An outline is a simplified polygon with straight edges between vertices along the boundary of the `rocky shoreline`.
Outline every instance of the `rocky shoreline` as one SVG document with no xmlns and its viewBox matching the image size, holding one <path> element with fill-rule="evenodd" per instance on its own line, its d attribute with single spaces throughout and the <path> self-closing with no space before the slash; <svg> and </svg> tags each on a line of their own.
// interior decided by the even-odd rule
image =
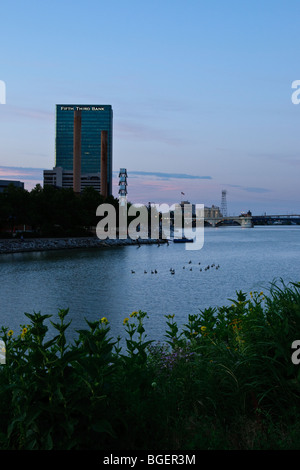
<svg viewBox="0 0 300 470">
<path fill-rule="evenodd" d="M 0 239 L 0 254 L 19 253 L 26 252 L 43 251 L 73 249 L 101 248 L 110 247 L 131 245 L 154 244 L 158 244 L 167 242 L 167 240 L 142 239 L 138 240 L 133 240 L 129 238 L 124 240 L 114 239 L 116 240 L 111 239 L 101 240 L 96 237 L 80 237 L 69 238 L 66 237 L 62 238 L 45 238 L 19 239 Z"/>
</svg>

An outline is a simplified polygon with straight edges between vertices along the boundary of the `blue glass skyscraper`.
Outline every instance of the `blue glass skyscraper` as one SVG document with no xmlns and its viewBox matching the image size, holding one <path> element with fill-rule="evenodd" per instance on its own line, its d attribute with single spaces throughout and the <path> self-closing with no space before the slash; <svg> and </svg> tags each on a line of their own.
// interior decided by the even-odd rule
<svg viewBox="0 0 300 470">
<path fill-rule="evenodd" d="M 81 111 L 81 174 L 97 174 L 101 173 L 101 131 L 107 131 L 107 178 L 108 194 L 112 194 L 112 157 L 113 125 L 113 113 L 111 105 L 62 105 L 56 105 L 56 122 L 55 167 L 59 167 L 66 171 L 73 171 L 74 121 L 74 111 Z"/>
</svg>

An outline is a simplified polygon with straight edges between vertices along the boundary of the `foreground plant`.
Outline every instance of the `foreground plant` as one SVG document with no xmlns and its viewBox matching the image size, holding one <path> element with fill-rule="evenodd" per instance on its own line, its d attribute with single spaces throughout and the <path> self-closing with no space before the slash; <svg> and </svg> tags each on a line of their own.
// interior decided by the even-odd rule
<svg viewBox="0 0 300 470">
<path fill-rule="evenodd" d="M 125 351 L 121 345 L 121 338 L 114 340 L 110 336 L 110 326 L 106 316 L 94 321 L 86 320 L 86 329 L 78 329 L 76 338 L 71 344 L 66 337 L 72 321 L 67 321 L 69 310 L 60 310 L 56 322 L 50 316 L 39 313 L 25 314 L 28 323 L 21 325 L 19 333 L 3 327 L 1 339 L 5 342 L 6 364 L 0 366 L 0 449 L 143 449 L 212 449 L 299 448 L 300 437 L 299 420 L 300 378 L 299 367 L 291 361 L 291 344 L 300 336 L 300 283 L 280 284 L 273 283 L 268 294 L 261 292 L 246 293 L 239 291 L 229 304 L 218 308 L 209 308 L 189 315 L 185 324 L 180 329 L 174 315 L 166 315 L 166 342 L 158 343 L 148 339 L 145 324 L 147 313 L 141 310 L 133 312 L 124 319 Z"/>
<path fill-rule="evenodd" d="M 9 331 L 3 330 L 6 347 L 7 366 L 0 370 L 1 392 L 1 436 L 2 448 L 19 449 L 68 449 L 84 445 L 85 439 L 82 428 L 87 432 L 89 444 L 97 441 L 102 434 L 114 434 L 105 412 L 105 395 L 104 390 L 106 378 L 112 371 L 112 342 L 106 338 L 108 327 L 103 328 L 101 322 L 88 322 L 90 329 L 79 331 L 79 338 L 74 345 L 67 345 L 66 331 L 71 322 L 64 322 L 69 310 L 60 310 L 58 314 L 59 322 L 50 322 L 58 334 L 47 340 L 48 327 L 44 322 L 52 317 L 38 313 L 24 314 L 31 320 L 31 324 L 21 329 L 21 333 L 15 336 Z"/>
</svg>

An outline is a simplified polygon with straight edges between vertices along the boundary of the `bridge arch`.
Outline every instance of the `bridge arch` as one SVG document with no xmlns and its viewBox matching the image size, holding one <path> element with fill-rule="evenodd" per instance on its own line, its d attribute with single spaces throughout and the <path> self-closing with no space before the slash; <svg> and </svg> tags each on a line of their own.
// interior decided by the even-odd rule
<svg viewBox="0 0 300 470">
<path fill-rule="evenodd" d="M 253 226 L 251 217 L 224 217 L 222 218 L 209 218 L 205 219 L 204 224 L 204 226 L 218 227 L 223 226 L 237 226 L 239 225 L 244 228 L 249 228 Z"/>
</svg>

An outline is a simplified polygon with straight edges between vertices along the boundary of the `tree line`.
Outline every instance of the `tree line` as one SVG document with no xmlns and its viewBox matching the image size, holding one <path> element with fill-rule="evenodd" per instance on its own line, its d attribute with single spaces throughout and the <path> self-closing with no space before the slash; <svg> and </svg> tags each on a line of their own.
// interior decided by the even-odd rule
<svg viewBox="0 0 300 470">
<path fill-rule="evenodd" d="M 76 194 L 72 188 L 59 188 L 48 185 L 42 187 L 39 183 L 30 191 L 15 186 L 11 183 L 0 195 L 0 230 L 1 236 L 39 236 L 43 237 L 52 236 L 85 236 L 91 234 L 91 228 L 96 226 L 98 219 L 96 216 L 96 210 L 99 205 L 105 202 L 114 205 L 118 211 L 118 200 L 112 196 L 105 198 L 97 191 L 92 187 L 86 187 L 80 194 Z"/>
</svg>

